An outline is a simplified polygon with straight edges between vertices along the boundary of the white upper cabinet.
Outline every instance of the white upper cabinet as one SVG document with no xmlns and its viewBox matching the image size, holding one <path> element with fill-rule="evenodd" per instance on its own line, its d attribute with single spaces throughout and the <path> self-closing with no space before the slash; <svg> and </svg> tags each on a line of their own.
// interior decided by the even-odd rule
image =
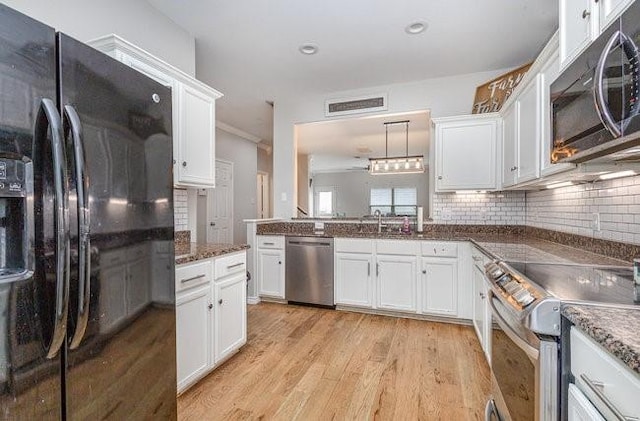
<svg viewBox="0 0 640 421">
<path fill-rule="evenodd" d="M 518 102 L 514 102 L 503 111 L 503 162 L 502 166 L 503 170 L 503 176 L 502 183 L 503 187 L 510 187 L 516 183 L 516 172 L 517 168 L 516 161 L 516 157 L 518 137 L 518 126 L 517 122 L 518 114 L 517 110 Z"/>
<path fill-rule="evenodd" d="M 215 102 L 222 94 L 185 73 L 132 44 L 114 35 L 110 35 L 92 41 L 88 44 L 146 75 L 172 90 L 172 109 L 174 169 L 174 184 L 178 186 L 209 188 L 215 187 Z"/>
<path fill-rule="evenodd" d="M 540 147 L 542 141 L 541 136 L 542 127 L 541 118 L 541 78 L 539 74 L 524 87 L 517 100 L 517 108 L 518 115 L 517 134 L 516 173 L 516 183 L 526 182 L 535 179 L 539 177 Z"/>
<path fill-rule="evenodd" d="M 609 26 L 634 0 L 599 0 L 595 3 L 599 3 L 599 27 L 601 32 Z"/>
<path fill-rule="evenodd" d="M 178 125 L 179 129 L 179 138 L 187 140 L 178 143 L 177 155 L 174 151 L 174 156 L 178 163 L 177 167 L 178 179 L 183 184 L 206 185 L 215 186 L 215 126 L 215 98 L 200 90 L 185 84 L 180 84 L 178 94 L 180 104 Z"/>
<path fill-rule="evenodd" d="M 501 142 L 501 118 L 497 113 L 488 114 L 471 115 L 433 119 L 433 123 L 435 138 L 435 181 L 436 191 L 475 190 L 494 190 L 498 188 L 497 166 L 498 148 Z"/>
<path fill-rule="evenodd" d="M 598 11 L 597 4 L 592 0 L 559 0 L 559 34 L 560 38 L 559 49 L 560 65 L 563 70 L 578 54 L 584 50 L 597 35 L 598 30 Z"/>
<path fill-rule="evenodd" d="M 628 6 L 633 3 L 633 0 L 560 0 L 559 2 L 560 68 L 564 69 L 594 40 L 611 24 L 615 21 Z"/>
</svg>

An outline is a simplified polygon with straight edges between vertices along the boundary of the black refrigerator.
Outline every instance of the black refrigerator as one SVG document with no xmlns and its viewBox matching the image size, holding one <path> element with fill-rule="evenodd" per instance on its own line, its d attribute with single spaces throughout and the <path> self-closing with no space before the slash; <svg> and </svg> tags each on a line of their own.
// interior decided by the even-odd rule
<svg viewBox="0 0 640 421">
<path fill-rule="evenodd" d="M 175 310 L 171 100 L 172 91 L 111 58 L 43 24 L 0 4 L 0 419 L 176 419 Z"/>
</svg>

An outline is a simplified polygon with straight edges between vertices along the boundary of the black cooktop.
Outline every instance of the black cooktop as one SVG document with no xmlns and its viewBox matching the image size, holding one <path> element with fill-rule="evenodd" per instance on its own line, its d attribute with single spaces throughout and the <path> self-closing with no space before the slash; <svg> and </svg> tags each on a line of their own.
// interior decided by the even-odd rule
<svg viewBox="0 0 640 421">
<path fill-rule="evenodd" d="M 563 301 L 575 301 L 617 305 L 634 305 L 640 308 L 640 304 L 634 302 L 633 267 L 606 267 L 564 264 L 553 263 L 505 262 L 526 277 L 550 294 Z"/>
</svg>

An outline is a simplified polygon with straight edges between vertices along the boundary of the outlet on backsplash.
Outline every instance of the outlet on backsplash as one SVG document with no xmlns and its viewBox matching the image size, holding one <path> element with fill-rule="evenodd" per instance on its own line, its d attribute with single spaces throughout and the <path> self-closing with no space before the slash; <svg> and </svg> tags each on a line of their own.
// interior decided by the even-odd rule
<svg viewBox="0 0 640 421">
<path fill-rule="evenodd" d="M 592 213 L 591 228 L 595 231 L 600 231 L 600 213 Z"/>
</svg>

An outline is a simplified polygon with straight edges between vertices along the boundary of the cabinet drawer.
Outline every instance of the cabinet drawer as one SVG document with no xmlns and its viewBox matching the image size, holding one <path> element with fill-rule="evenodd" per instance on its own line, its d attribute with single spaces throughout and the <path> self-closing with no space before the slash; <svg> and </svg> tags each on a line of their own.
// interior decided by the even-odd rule
<svg viewBox="0 0 640 421">
<path fill-rule="evenodd" d="M 257 242 L 258 244 L 258 248 L 283 249 L 284 249 L 284 236 L 258 236 Z"/>
<path fill-rule="evenodd" d="M 603 397 L 626 417 L 640 417 L 640 405 L 636 404 L 640 394 L 640 376 L 624 365 L 591 339 L 572 326 L 570 339 L 571 365 L 571 371 L 579 388 L 608 420 L 614 414 L 609 411 Z M 602 396 L 598 396 L 594 389 L 600 391 Z"/>
<path fill-rule="evenodd" d="M 236 273 L 241 273 L 246 271 L 246 253 L 242 252 L 227 256 L 219 257 L 214 261 L 214 277 L 216 280 L 223 277 Z"/>
<path fill-rule="evenodd" d="M 364 253 L 370 254 L 373 253 L 373 240 L 369 239 L 351 239 L 337 238 L 334 242 L 334 250 L 337 252 Z"/>
<path fill-rule="evenodd" d="M 453 257 L 457 257 L 458 253 L 458 243 L 442 242 L 422 242 L 421 247 L 421 252 L 423 256 Z"/>
<path fill-rule="evenodd" d="M 212 262 L 208 259 L 207 261 L 182 265 L 176 267 L 176 291 L 179 291 L 194 287 L 211 281 L 212 277 Z"/>
<path fill-rule="evenodd" d="M 414 255 L 418 254 L 419 246 L 419 242 L 411 240 L 378 240 L 376 246 L 377 253 L 381 254 L 394 255 Z"/>
</svg>

